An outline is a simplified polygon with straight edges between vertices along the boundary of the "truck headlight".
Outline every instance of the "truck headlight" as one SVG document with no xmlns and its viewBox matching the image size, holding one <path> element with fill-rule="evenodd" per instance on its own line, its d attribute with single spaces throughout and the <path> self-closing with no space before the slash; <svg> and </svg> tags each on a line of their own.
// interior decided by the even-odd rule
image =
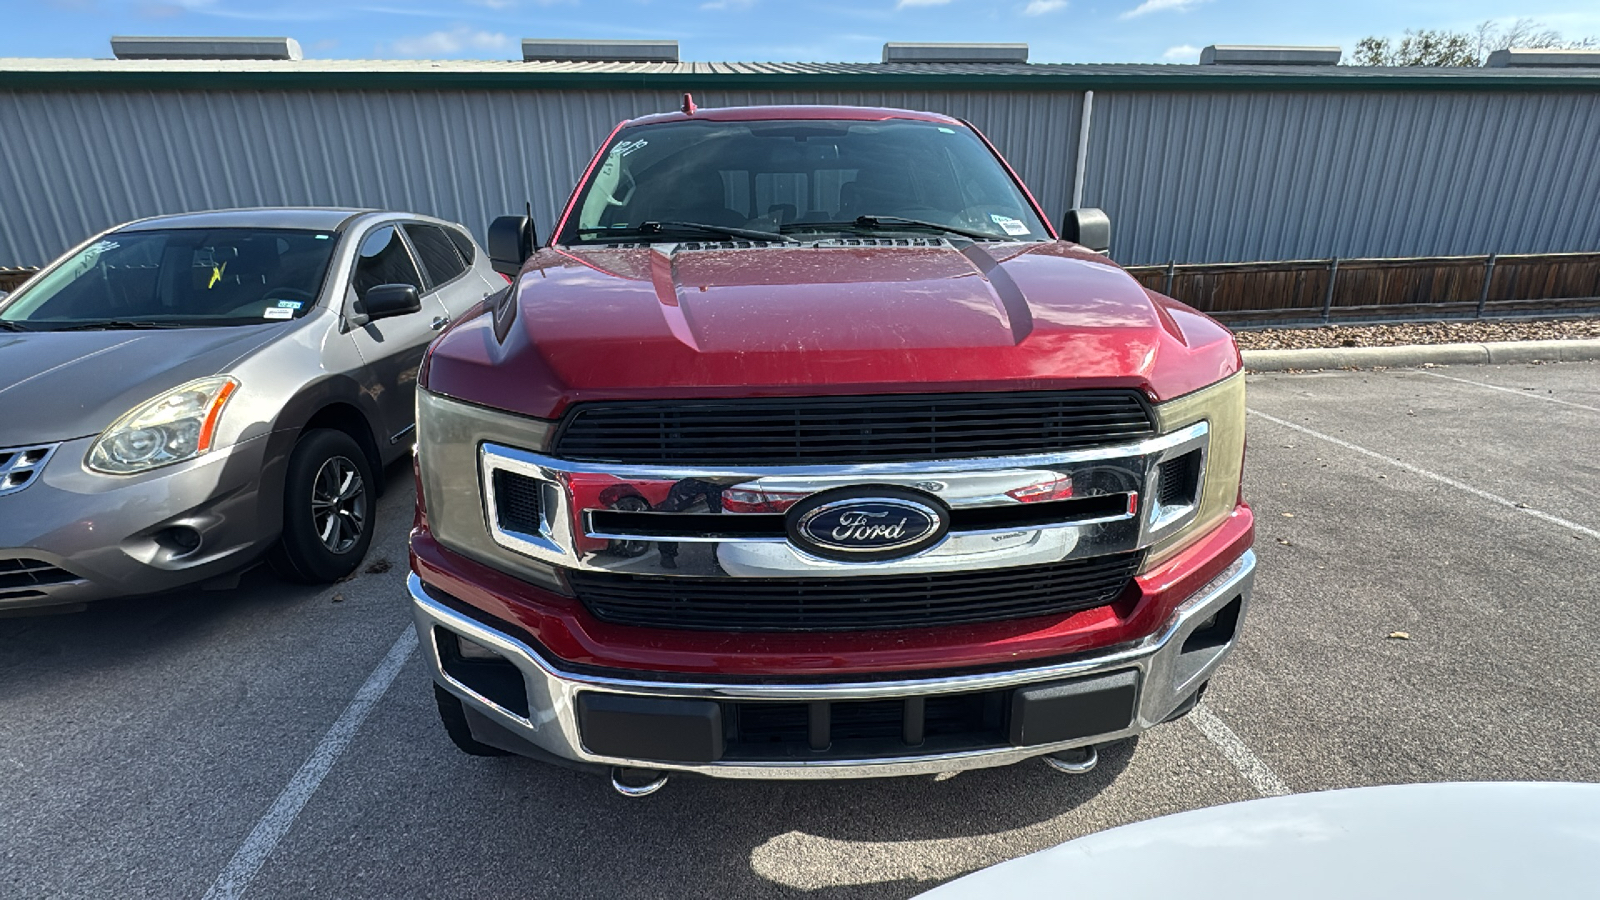
<svg viewBox="0 0 1600 900">
<path fill-rule="evenodd" d="M 218 418 L 228 399 L 240 386 L 237 380 L 226 375 L 189 382 L 137 406 L 107 429 L 91 448 L 87 460 L 89 468 L 102 473 L 117 475 L 133 474 L 195 458 L 213 448 Z"/>
<path fill-rule="evenodd" d="M 553 566 L 501 547 L 490 533 L 488 523 L 498 512 L 487 508 L 481 481 L 480 446 L 488 442 L 537 453 L 545 451 L 558 423 L 468 404 L 420 387 L 416 393 L 417 460 L 422 502 L 433 537 L 442 545 L 465 556 L 512 573 L 550 590 L 566 591 Z"/>
<path fill-rule="evenodd" d="M 1245 376 L 1242 371 L 1221 381 L 1154 407 L 1159 432 L 1168 434 L 1201 421 L 1209 422 L 1209 442 L 1197 510 L 1193 518 L 1174 533 L 1164 536 L 1151 547 L 1147 559 L 1147 568 L 1170 556 L 1189 542 L 1217 526 L 1230 515 L 1238 501 L 1243 468 L 1246 422 L 1245 399 Z"/>
</svg>

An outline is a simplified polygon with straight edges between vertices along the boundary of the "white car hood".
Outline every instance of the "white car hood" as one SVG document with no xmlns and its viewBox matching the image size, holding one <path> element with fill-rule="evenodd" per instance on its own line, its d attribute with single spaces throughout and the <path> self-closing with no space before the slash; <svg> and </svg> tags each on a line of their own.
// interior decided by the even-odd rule
<svg viewBox="0 0 1600 900">
<path fill-rule="evenodd" d="M 1078 898 L 1189 900 L 1378 900 L 1384 898 L 1475 900 L 1600 897 L 1600 785 L 1552 783 L 1460 783 L 1375 787 L 1268 798 L 1172 815 L 1091 835 L 963 877 L 919 896 L 933 900 L 1032 900 Z"/>
</svg>

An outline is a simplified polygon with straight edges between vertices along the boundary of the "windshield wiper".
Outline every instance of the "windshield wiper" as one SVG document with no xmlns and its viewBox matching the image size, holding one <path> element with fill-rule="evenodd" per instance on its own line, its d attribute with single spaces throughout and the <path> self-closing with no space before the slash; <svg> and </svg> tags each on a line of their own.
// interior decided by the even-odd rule
<svg viewBox="0 0 1600 900">
<path fill-rule="evenodd" d="M 751 229 L 702 223 L 675 221 L 645 221 L 635 228 L 623 232 L 605 231 L 608 235 L 649 234 L 660 234 L 676 230 L 690 230 L 723 235 L 753 241 L 778 242 L 793 242 L 792 238 L 778 233 Z"/>
<path fill-rule="evenodd" d="M 0 330 L 19 332 L 29 332 L 33 330 L 15 322 L 4 320 L 0 320 Z"/>
<path fill-rule="evenodd" d="M 100 321 L 87 322 L 50 329 L 54 331 L 118 330 L 138 330 L 183 328 L 187 326 L 177 323 L 122 320 L 104 320 Z"/>
<path fill-rule="evenodd" d="M 892 216 L 863 215 L 850 222 L 793 223 L 781 227 L 785 233 L 807 230 L 834 230 L 838 229 L 879 230 L 902 230 L 908 228 L 924 228 L 966 237 L 975 240 L 995 241 L 1004 239 L 997 235 L 928 221 Z"/>
<path fill-rule="evenodd" d="M 863 215 L 854 219 L 854 224 L 859 227 L 874 229 L 891 229 L 895 227 L 921 227 L 963 236 L 976 240 L 1001 240 L 1000 236 L 975 230 L 946 225 L 928 221 L 895 216 Z"/>
</svg>

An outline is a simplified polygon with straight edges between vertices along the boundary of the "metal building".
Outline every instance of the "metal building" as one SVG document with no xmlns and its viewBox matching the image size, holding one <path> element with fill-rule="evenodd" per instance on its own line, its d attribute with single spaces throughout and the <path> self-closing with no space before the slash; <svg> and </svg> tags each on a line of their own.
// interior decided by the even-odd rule
<svg viewBox="0 0 1600 900">
<path fill-rule="evenodd" d="M 0 59 L 0 265 L 39 265 L 94 231 L 139 216 L 215 207 L 328 204 L 408 209 L 463 222 L 481 236 L 490 218 L 532 205 L 543 235 L 599 143 L 620 119 L 677 108 L 686 90 L 702 105 L 842 103 L 934 110 L 970 120 L 994 139 L 1056 220 L 1074 201 L 1107 209 L 1114 223 L 1114 257 L 1129 265 L 1311 258 L 1593 251 L 1600 241 L 1600 68 L 1383 69 L 1293 65 L 1076 65 L 1011 62 L 943 63 L 410 62 L 294 60 L 64 60 Z"/>
</svg>

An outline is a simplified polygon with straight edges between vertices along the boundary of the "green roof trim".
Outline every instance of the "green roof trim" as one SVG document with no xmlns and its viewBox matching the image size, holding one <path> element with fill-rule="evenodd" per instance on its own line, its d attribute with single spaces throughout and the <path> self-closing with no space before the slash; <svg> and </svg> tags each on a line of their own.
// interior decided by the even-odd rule
<svg viewBox="0 0 1600 900">
<path fill-rule="evenodd" d="M 81 67 L 0 59 L 0 89 L 37 91 L 146 90 L 559 90 L 828 89 L 932 89 L 1049 91 L 1112 90 L 1352 90 L 1507 91 L 1600 90 L 1600 70 L 1509 71 L 1505 69 L 1373 69 L 1350 67 L 1241 67 L 1137 65 L 853 64 L 737 64 L 703 63 L 665 64 L 377 63 L 365 68 L 360 62 L 233 65 L 215 61 L 199 65 L 133 66 L 107 61 L 88 61 Z"/>
</svg>

